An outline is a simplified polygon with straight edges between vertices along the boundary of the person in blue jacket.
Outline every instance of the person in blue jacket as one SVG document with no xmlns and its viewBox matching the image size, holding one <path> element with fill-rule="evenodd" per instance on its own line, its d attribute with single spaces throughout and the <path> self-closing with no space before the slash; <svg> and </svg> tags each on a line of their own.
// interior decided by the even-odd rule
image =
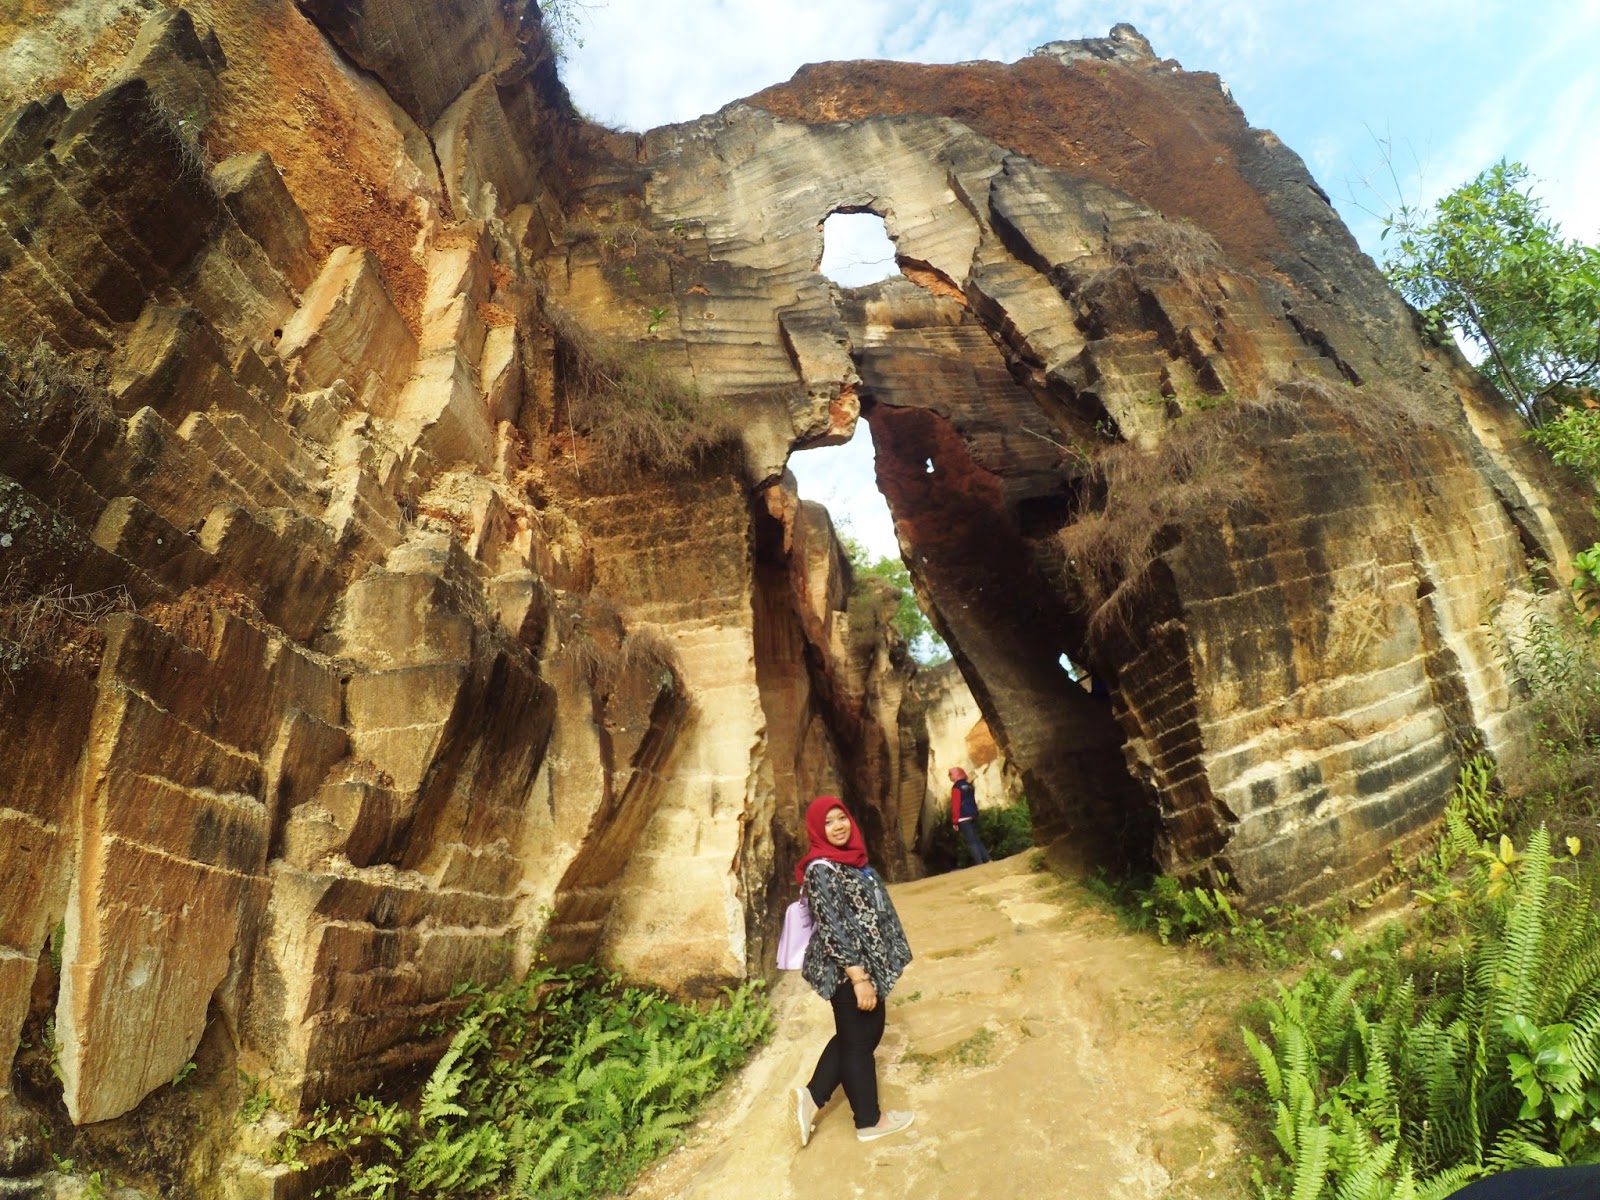
<svg viewBox="0 0 1600 1200">
<path fill-rule="evenodd" d="M 952 781 L 951 804 L 951 815 L 952 825 L 964 839 L 975 864 L 991 862 L 991 857 L 980 837 L 978 827 L 978 808 L 976 803 L 974 786 L 962 767 L 950 767 L 947 777 Z"/>
</svg>

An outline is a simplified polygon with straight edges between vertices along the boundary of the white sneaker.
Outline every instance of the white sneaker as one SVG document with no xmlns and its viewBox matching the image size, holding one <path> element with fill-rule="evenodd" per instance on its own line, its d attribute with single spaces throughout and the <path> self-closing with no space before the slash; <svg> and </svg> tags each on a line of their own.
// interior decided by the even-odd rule
<svg viewBox="0 0 1600 1200">
<path fill-rule="evenodd" d="M 807 1087 L 799 1086 L 794 1089 L 795 1113 L 802 1148 L 807 1145 L 812 1134 L 818 1108 Z"/>
<path fill-rule="evenodd" d="M 915 1114 L 911 1111 L 884 1111 L 878 1124 L 871 1127 L 857 1129 L 857 1139 L 862 1142 L 867 1142 L 901 1132 L 913 1124 Z"/>
</svg>

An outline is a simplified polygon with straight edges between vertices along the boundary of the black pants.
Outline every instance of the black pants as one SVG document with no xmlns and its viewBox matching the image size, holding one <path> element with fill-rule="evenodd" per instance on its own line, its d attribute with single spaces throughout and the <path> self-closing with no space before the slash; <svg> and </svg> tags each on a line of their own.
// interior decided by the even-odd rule
<svg viewBox="0 0 1600 1200">
<path fill-rule="evenodd" d="M 857 1129 L 877 1125 L 880 1118 L 875 1068 L 874 1052 L 884 1032 L 887 997 L 880 996 L 877 1006 L 870 1012 L 859 1010 L 852 985 L 846 979 L 830 998 L 837 1030 L 822 1052 L 808 1086 L 812 1098 L 819 1108 L 825 1105 L 841 1083 L 852 1108 Z"/>
</svg>

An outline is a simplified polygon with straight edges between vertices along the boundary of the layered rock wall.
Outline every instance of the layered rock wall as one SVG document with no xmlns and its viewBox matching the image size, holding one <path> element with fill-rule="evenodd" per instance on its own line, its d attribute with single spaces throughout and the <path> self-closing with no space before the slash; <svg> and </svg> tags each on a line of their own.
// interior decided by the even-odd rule
<svg viewBox="0 0 1600 1200">
<path fill-rule="evenodd" d="M 1054 45 L 1017 64 L 914 68 L 891 64 L 826 64 L 700 121 L 650 132 L 637 146 L 639 222 L 655 237 L 652 303 L 671 304 L 672 341 L 706 387 L 748 412 L 747 467 L 758 483 L 770 473 L 771 425 L 785 415 L 797 444 L 827 444 L 858 407 L 872 427 L 878 470 L 915 583 L 1047 829 L 1068 834 L 1102 860 L 1154 855 L 1166 870 L 1227 873 L 1248 897 L 1320 900 L 1371 874 L 1386 848 L 1429 827 L 1465 746 L 1515 755 L 1518 702 L 1489 646 L 1490 611 L 1526 586 L 1525 557 L 1562 566 L 1595 531 L 1577 490 L 1510 435 L 1504 408 L 1450 349 L 1427 343 L 1296 157 L 1268 133 L 1251 129 L 1211 76 L 1183 73 L 1122 26 L 1105 40 Z M 818 285 L 821 223 L 830 212 L 867 210 L 883 216 L 905 279 L 841 294 Z M 566 256 L 555 287 L 592 308 L 623 303 L 604 268 Z M 1109 708 L 1075 686 L 1057 663 L 1063 652 L 1108 684 Z M 747 353 L 728 361 L 723 347 L 755 338 Z"/>
<path fill-rule="evenodd" d="M 84 54 L 52 57 L 28 29 L 0 24 L 7 96 L 23 102 L 0 126 L 0 576 L 0 731 L 17 753 L 0 779 L 0 1060 L 51 1033 L 67 1115 L 86 1126 L 159 1102 L 209 1030 L 228 1050 L 206 1083 L 225 1104 L 237 1065 L 292 1110 L 373 1087 L 439 1050 L 432 1034 L 464 980 L 492 981 L 526 968 L 542 942 L 562 961 L 596 957 L 634 977 L 695 993 L 762 972 L 776 832 L 791 863 L 795 787 L 775 791 L 756 645 L 760 589 L 749 498 L 735 461 L 687 476 L 587 470 L 588 446 L 558 414 L 556 338 L 538 303 L 538 264 L 558 231 L 581 137 L 531 5 L 349 7 L 277 4 L 118 5 L 56 17 L 53 32 L 89 39 Z M 42 1153 L 22 1097 L 0 1086 L 0 1123 L 8 1166 Z M 838 757 L 824 717 L 806 735 L 817 762 Z M 772 621 L 798 624 L 786 586 L 771 595 Z"/>
<path fill-rule="evenodd" d="M 693 994 L 762 972 L 811 795 L 845 794 L 886 873 L 915 876 L 928 809 L 929 699 L 886 619 L 893 600 L 851 580 L 826 511 L 800 499 L 784 465 L 794 448 L 845 440 L 864 413 L 912 579 L 1043 828 L 1104 859 L 1228 873 L 1250 902 L 1336 896 L 1435 819 L 1466 745 L 1513 755 L 1523 710 L 1490 645 L 1488 614 L 1526 589 L 1525 556 L 1565 564 L 1593 523 L 1460 358 L 1424 340 L 1292 154 L 1246 122 L 1212 79 L 1158 60 L 1131 29 L 1004 66 L 828 65 L 699 121 L 634 137 L 589 129 L 570 111 L 534 7 L 491 0 L 401 2 L 86 0 L 0 25 L 0 522 L 0 1063 L 0 1163 L 18 1169 L 44 1154 L 32 1132 L 57 1095 L 80 1126 L 148 1113 L 192 1058 L 219 1114 L 241 1069 L 293 1110 L 376 1085 L 429 1058 L 458 983 L 520 972 L 541 946 Z M 844 209 L 883 214 L 905 277 L 844 293 L 817 274 L 823 218 Z M 1064 653 L 1107 684 L 1106 704 L 1061 670 Z"/>
</svg>

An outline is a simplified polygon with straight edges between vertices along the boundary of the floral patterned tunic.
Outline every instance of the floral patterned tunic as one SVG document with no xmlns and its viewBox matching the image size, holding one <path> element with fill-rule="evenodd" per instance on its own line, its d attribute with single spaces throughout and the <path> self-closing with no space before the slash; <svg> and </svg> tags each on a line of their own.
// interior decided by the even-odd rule
<svg viewBox="0 0 1600 1200">
<path fill-rule="evenodd" d="M 819 859 L 808 864 L 805 871 L 805 890 L 815 928 L 802 963 L 802 977 L 825 999 L 829 999 L 846 978 L 845 965 L 864 965 L 881 1000 L 887 997 L 912 956 L 904 931 L 881 878 L 871 868 L 859 869 Z"/>
</svg>

